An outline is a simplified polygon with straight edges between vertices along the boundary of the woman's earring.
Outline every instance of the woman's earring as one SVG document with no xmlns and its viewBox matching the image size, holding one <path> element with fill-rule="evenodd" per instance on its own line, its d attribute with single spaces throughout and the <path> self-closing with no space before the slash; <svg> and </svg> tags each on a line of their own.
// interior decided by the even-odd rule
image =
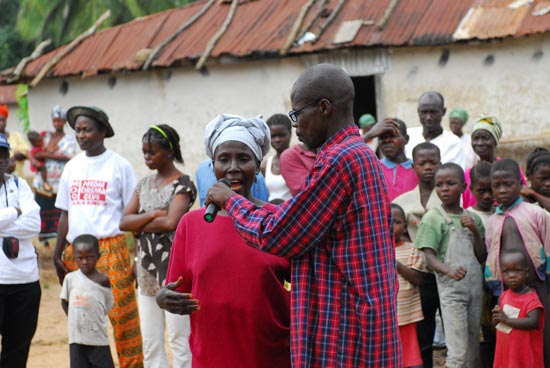
<svg viewBox="0 0 550 368">
<path fill-rule="evenodd" d="M 172 159 L 173 158 L 172 154 L 168 154 L 167 157 L 168 159 Z"/>
</svg>

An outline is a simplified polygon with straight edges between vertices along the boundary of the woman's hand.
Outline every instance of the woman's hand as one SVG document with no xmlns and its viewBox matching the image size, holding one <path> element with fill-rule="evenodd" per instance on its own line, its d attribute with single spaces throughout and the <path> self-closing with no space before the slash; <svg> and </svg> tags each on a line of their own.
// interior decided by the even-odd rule
<svg viewBox="0 0 550 368">
<path fill-rule="evenodd" d="M 156 302 L 159 307 L 173 314 L 188 315 L 200 309 L 199 301 L 195 299 L 191 299 L 192 295 L 189 293 L 182 293 L 175 290 L 183 283 L 182 277 L 179 277 L 177 281 L 169 284 L 161 288 L 156 295 Z"/>
</svg>

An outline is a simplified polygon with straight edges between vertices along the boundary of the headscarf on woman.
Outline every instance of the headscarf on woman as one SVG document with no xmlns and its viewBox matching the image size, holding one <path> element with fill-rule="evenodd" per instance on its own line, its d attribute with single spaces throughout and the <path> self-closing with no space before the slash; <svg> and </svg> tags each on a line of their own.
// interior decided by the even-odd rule
<svg viewBox="0 0 550 368">
<path fill-rule="evenodd" d="M 498 145 L 500 139 L 502 135 L 502 127 L 496 116 L 480 115 L 473 124 L 472 129 L 472 136 L 475 131 L 483 129 L 489 132 L 494 138 Z"/>
<path fill-rule="evenodd" d="M 246 144 L 253 152 L 257 160 L 261 162 L 264 156 L 270 150 L 270 131 L 268 126 L 261 116 L 247 118 L 235 115 L 227 114 L 220 114 L 213 119 L 205 128 L 205 140 L 206 152 L 209 158 L 213 159 L 217 147 L 221 144 L 228 141 L 237 141 Z"/>
<path fill-rule="evenodd" d="M 52 119 L 59 118 L 66 120 L 66 110 L 60 105 L 55 105 L 52 110 L 51 113 L 51 115 Z"/>
<path fill-rule="evenodd" d="M 468 113 L 464 108 L 458 107 L 456 108 L 454 108 L 450 113 L 449 118 L 456 118 L 462 121 L 462 123 L 464 126 L 467 122 L 469 117 Z"/>
</svg>

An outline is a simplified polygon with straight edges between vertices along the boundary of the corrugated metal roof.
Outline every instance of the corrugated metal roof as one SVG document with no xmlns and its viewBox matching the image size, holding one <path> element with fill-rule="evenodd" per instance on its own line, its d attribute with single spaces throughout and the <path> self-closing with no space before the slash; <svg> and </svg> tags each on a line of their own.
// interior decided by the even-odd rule
<svg viewBox="0 0 550 368">
<path fill-rule="evenodd" d="M 17 85 L 4 85 L 4 86 L 0 86 L 0 104 L 12 104 L 17 103 L 16 96 Z"/>
<path fill-rule="evenodd" d="M 340 48 L 385 47 L 446 44 L 461 40 L 500 38 L 510 36 L 518 37 L 530 34 L 550 31 L 550 13 L 534 16 L 533 11 L 543 9 L 548 0 L 398 0 L 383 27 L 377 26 L 394 0 L 317 0 L 306 15 L 298 33 L 297 38 L 308 30 L 319 37 L 316 43 L 294 44 L 288 51 L 289 55 L 317 52 Z M 136 55 L 143 49 L 154 49 L 203 8 L 207 2 L 202 0 L 183 7 L 166 11 L 103 30 L 86 39 L 53 68 L 48 76 L 55 77 L 74 75 L 89 76 L 104 72 L 140 69 L 144 60 L 137 61 Z M 277 57 L 285 44 L 302 8 L 310 0 L 240 0 L 231 24 L 211 52 L 210 58 L 218 58 L 227 55 L 239 58 L 250 57 Z M 196 62 L 226 19 L 230 9 L 230 2 L 217 0 L 207 12 L 166 46 L 153 62 L 154 67 L 164 67 Z M 350 42 L 334 44 L 334 38 L 343 22 L 353 20 L 364 22 Z M 43 65 L 60 51 L 64 46 L 39 58 L 28 65 L 24 74 L 27 78 L 37 75 Z M 341 1 L 343 5 L 330 24 L 324 26 Z M 513 3 L 520 4 L 515 8 L 509 7 Z"/>
</svg>

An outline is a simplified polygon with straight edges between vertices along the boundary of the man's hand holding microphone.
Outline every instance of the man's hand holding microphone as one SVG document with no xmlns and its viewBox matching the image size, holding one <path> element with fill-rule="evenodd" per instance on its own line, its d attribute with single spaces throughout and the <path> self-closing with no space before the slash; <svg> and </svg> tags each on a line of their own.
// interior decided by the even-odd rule
<svg viewBox="0 0 550 368">
<path fill-rule="evenodd" d="M 204 216 L 205 221 L 210 222 L 214 221 L 218 211 L 225 208 L 225 204 L 230 197 L 236 193 L 230 188 L 231 184 L 229 180 L 225 178 L 220 178 L 218 182 L 211 186 L 206 196 L 205 204 L 206 206 L 206 210 Z"/>
</svg>

